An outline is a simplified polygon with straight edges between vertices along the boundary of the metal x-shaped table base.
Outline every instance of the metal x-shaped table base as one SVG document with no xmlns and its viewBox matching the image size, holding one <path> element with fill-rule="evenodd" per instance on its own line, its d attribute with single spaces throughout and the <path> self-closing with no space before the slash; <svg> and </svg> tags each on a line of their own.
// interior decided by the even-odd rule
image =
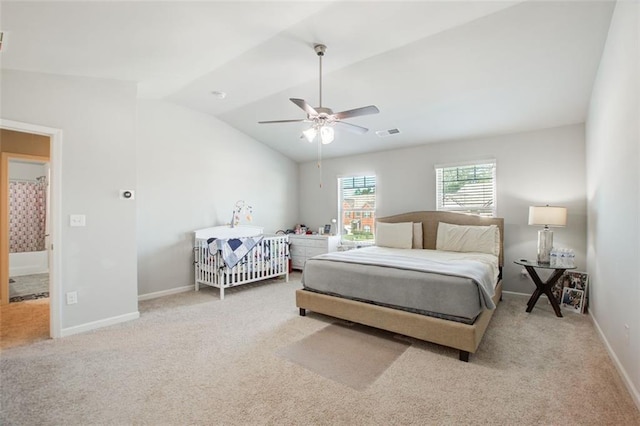
<svg viewBox="0 0 640 426">
<path fill-rule="evenodd" d="M 563 317 L 560 307 L 551 291 L 554 285 L 567 269 L 555 269 L 551 276 L 547 280 L 546 282 L 542 282 L 534 267 L 527 265 L 523 265 L 526 269 L 537 288 L 532 295 L 527 304 L 526 312 L 531 312 L 533 308 L 542 294 L 545 294 L 548 298 L 555 312 L 558 317 Z"/>
</svg>

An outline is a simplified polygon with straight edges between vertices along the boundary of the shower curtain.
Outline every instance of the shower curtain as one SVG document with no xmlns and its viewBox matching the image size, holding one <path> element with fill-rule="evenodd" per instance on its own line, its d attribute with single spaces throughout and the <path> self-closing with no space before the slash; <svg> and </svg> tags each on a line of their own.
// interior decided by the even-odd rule
<svg viewBox="0 0 640 426">
<path fill-rule="evenodd" d="M 9 226 L 10 230 L 9 247 L 10 253 L 41 251 L 45 250 L 46 216 L 46 176 L 40 176 L 35 181 L 9 180 Z"/>
</svg>

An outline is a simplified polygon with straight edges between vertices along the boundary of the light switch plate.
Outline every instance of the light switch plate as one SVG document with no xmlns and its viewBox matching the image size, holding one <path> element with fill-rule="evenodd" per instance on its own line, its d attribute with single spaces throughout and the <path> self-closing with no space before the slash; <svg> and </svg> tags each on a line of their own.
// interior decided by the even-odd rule
<svg viewBox="0 0 640 426">
<path fill-rule="evenodd" d="M 72 227 L 82 227 L 86 226 L 86 217 L 85 215 L 75 214 L 71 214 L 70 217 L 69 225 Z"/>
</svg>

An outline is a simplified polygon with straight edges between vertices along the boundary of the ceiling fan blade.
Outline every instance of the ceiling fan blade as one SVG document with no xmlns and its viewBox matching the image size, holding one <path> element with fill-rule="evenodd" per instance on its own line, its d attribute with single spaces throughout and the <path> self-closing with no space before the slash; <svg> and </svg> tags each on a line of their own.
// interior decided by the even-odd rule
<svg viewBox="0 0 640 426">
<path fill-rule="evenodd" d="M 290 98 L 291 101 L 306 112 L 308 116 L 317 116 L 318 112 L 305 101 L 306 100 L 294 98 Z"/>
<path fill-rule="evenodd" d="M 339 112 L 332 114 L 338 119 L 344 119 L 353 117 L 379 113 L 379 109 L 373 105 L 368 106 L 345 111 Z"/>
<path fill-rule="evenodd" d="M 306 122 L 310 120 L 306 119 L 292 119 L 290 120 L 280 120 L 264 121 L 260 121 L 257 123 L 262 124 L 283 123 L 298 122 Z"/>
<path fill-rule="evenodd" d="M 345 122 L 341 121 L 336 121 L 335 124 L 338 125 L 344 126 L 344 129 L 352 132 L 358 134 L 363 134 L 370 130 L 364 127 Z"/>
</svg>

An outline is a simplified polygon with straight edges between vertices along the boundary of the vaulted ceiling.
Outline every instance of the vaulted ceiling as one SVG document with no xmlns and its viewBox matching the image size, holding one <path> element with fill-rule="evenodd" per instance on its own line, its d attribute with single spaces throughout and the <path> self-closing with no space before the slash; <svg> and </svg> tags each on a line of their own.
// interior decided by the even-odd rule
<svg viewBox="0 0 640 426">
<path fill-rule="evenodd" d="M 328 158 L 450 140 L 474 138 L 533 130 L 583 122 L 613 9 L 614 2 L 582 1 L 527 1 L 368 1 L 222 2 L 218 1 L 56 2 L 0 2 L 0 29 L 5 33 L 0 58 L 1 68 L 134 81 L 138 83 L 140 98 L 163 99 L 214 116 L 298 162 L 313 160 L 318 147 L 299 137 L 308 123 L 258 124 L 261 120 L 296 119 L 306 116 L 289 98 L 302 98 L 313 106 L 319 106 L 318 59 L 312 47 L 319 42 L 328 46 L 323 62 L 322 106 L 338 111 L 374 104 L 381 110 L 379 114 L 354 118 L 347 121 L 371 129 L 364 136 L 336 130 L 336 141 L 323 147 L 323 157 Z M 398 128 L 401 133 L 380 137 L 375 132 Z M 223 100 L 213 94 L 214 90 L 227 93 Z"/>
</svg>

